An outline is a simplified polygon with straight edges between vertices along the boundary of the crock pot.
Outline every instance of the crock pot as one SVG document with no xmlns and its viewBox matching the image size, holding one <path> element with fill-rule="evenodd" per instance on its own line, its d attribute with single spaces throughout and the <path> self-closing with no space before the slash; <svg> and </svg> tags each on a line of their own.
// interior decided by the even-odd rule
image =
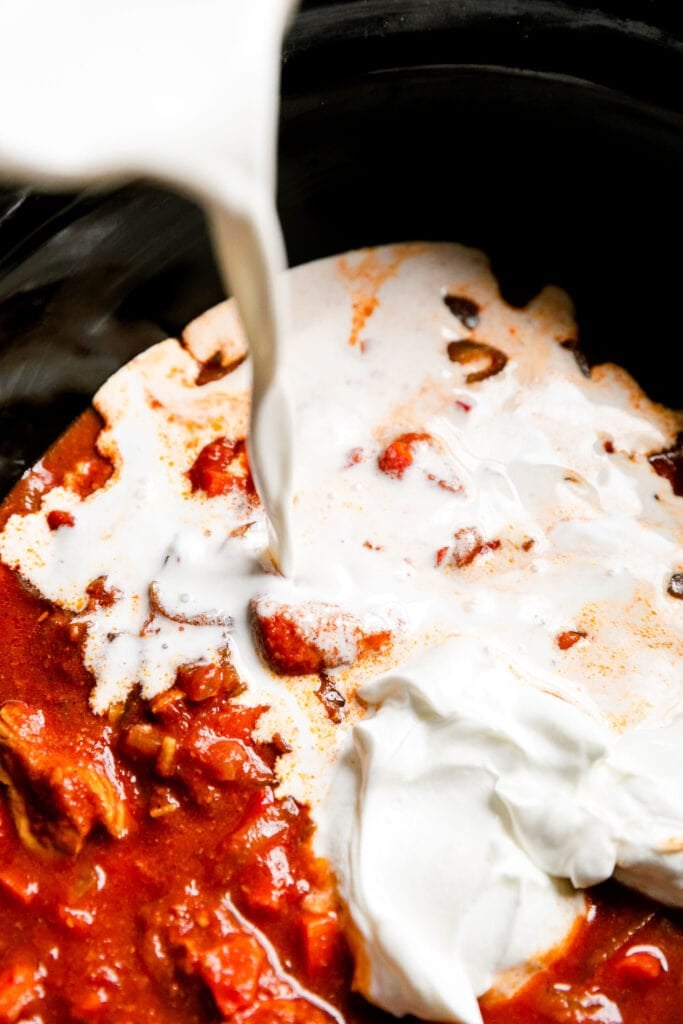
<svg viewBox="0 0 683 1024">
<path fill-rule="evenodd" d="M 522 305 L 546 282 L 564 286 L 576 300 L 582 344 L 592 362 L 611 358 L 627 366 L 654 398 L 680 406 L 681 345 L 678 340 L 681 215 L 680 184 L 683 179 L 683 25 L 679 5 L 668 0 L 598 0 L 593 4 L 531 0 L 335 0 L 304 4 L 286 40 L 283 57 L 279 203 L 290 259 L 294 264 L 358 246 L 407 239 L 454 240 L 474 245 L 488 252 L 507 300 Z M 107 194 L 47 195 L 22 187 L 0 193 L 0 488 L 3 493 L 88 401 L 100 382 L 137 351 L 180 327 L 222 296 L 201 214 L 191 202 L 143 182 Z"/>
</svg>

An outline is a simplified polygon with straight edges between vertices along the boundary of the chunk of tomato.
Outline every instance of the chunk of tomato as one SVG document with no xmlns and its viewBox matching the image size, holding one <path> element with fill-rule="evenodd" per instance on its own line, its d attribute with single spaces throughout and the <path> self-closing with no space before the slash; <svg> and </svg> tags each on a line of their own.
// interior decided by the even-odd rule
<svg viewBox="0 0 683 1024">
<path fill-rule="evenodd" d="M 200 453 L 188 473 L 193 491 L 201 490 L 211 497 L 228 493 L 235 490 L 246 492 L 253 496 L 255 492 L 249 466 L 245 439 L 234 441 L 221 437 L 207 444 Z"/>
<path fill-rule="evenodd" d="M 414 458 L 414 446 L 421 442 L 429 442 L 433 439 L 428 433 L 409 432 L 401 435 L 391 442 L 378 457 L 377 464 L 381 472 L 398 479 L 402 478 L 407 469 L 412 465 Z"/>
<path fill-rule="evenodd" d="M 649 983 L 659 978 L 665 970 L 665 961 L 662 956 L 658 956 L 653 952 L 649 952 L 645 950 L 637 950 L 627 953 L 616 961 L 614 968 L 622 980 L 637 983 Z"/>
<path fill-rule="evenodd" d="M 331 1024 L 331 1017 L 305 999 L 297 998 L 295 999 L 272 999 L 260 1004 L 254 1012 L 249 1014 L 249 1024 Z"/>
<path fill-rule="evenodd" d="M 38 996 L 36 989 L 37 979 L 35 968 L 27 962 L 18 962 L 3 970 L 0 974 L 0 1024 L 14 1024 L 23 1012 Z"/>
<path fill-rule="evenodd" d="M 251 909 L 276 912 L 296 894 L 295 880 L 292 874 L 286 847 L 274 844 L 265 854 L 258 856 L 246 866 L 241 879 L 241 888 L 247 902 Z"/>
<path fill-rule="evenodd" d="M 330 968 L 335 961 L 339 945 L 339 931 L 337 913 L 331 912 L 322 914 L 306 912 L 301 917 L 301 927 L 306 968 L 309 974 L 319 974 Z"/>
<path fill-rule="evenodd" d="M 219 1010 L 225 1017 L 230 1017 L 238 1011 L 245 1009 L 253 1004 L 257 994 L 260 976 L 267 962 L 264 950 L 254 936 L 236 933 L 227 937 L 220 946 L 202 955 L 199 972 L 209 987 Z"/>
</svg>

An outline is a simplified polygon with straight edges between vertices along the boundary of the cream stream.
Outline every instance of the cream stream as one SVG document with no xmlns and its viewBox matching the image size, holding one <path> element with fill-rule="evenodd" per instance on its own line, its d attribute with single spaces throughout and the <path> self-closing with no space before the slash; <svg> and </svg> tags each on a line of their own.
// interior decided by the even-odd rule
<svg viewBox="0 0 683 1024">
<path fill-rule="evenodd" d="M 254 363 L 254 400 L 251 439 L 254 473 L 273 528 L 272 544 L 277 562 L 286 574 L 294 569 L 289 514 L 291 499 L 291 415 L 283 378 L 284 305 L 279 277 L 285 266 L 284 247 L 275 209 L 275 167 L 281 38 L 295 0 L 123 0 L 115 4 L 94 0 L 6 0 L 0 7 L 0 90 L 6 99 L 0 121 L 0 175 L 59 188 L 90 183 L 100 186 L 139 176 L 154 177 L 192 195 L 203 204 L 210 223 L 220 270 L 238 300 Z"/>
</svg>

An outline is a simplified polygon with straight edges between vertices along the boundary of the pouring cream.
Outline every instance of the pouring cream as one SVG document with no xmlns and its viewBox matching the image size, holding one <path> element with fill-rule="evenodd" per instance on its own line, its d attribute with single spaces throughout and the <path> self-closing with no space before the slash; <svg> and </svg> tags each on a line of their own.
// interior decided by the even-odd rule
<svg viewBox="0 0 683 1024">
<path fill-rule="evenodd" d="M 250 439 L 253 469 L 272 529 L 274 558 L 286 575 L 294 569 L 289 512 L 291 501 L 291 415 L 283 375 L 284 304 L 279 277 L 285 265 L 284 247 L 275 208 L 275 163 L 281 38 L 295 0 L 167 0 L 132 0 L 115 4 L 77 0 L 9 0 L 0 8 L 0 87 L 7 98 L 0 121 L 0 174 L 13 180 L 32 180 L 47 186 L 105 185 L 143 175 L 162 180 L 200 200 L 207 213 L 221 272 L 237 298 L 252 354 L 254 399 Z"/>
</svg>

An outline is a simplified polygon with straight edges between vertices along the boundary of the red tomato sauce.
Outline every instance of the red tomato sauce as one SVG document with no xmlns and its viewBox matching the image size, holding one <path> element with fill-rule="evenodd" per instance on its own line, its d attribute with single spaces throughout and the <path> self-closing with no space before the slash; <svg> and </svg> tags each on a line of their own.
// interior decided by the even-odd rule
<svg viewBox="0 0 683 1024">
<path fill-rule="evenodd" d="M 92 682 L 81 660 L 82 634 L 67 614 L 30 592 L 10 570 L 0 564 L 0 1022 L 148 1024 L 326 1024 L 333 1019 L 316 997 L 331 1004 L 348 1024 L 387 1024 L 392 1019 L 350 992 L 352 967 L 332 880 L 326 867 L 312 852 L 309 810 L 290 798 L 276 798 L 274 766 L 286 749 L 277 736 L 267 744 L 251 736 L 263 710 L 234 703 L 242 684 L 229 664 L 184 665 L 172 690 L 147 703 L 135 697 L 105 717 L 94 716 L 87 704 Z M 591 913 L 562 956 L 536 974 L 512 999 L 483 999 L 485 1024 L 572 1024 L 600 1020 L 614 1006 L 625 1024 L 678 1024 L 683 1018 L 683 931 L 680 918 L 612 884 L 591 893 Z M 0 511 L 0 525 L 13 512 L 35 511 L 47 489 L 61 482 L 85 495 L 105 482 L 112 469 L 93 448 L 100 423 L 92 412 L 83 416 L 34 471 L 22 480 Z M 221 463 L 213 449 L 200 468 L 212 490 L 220 473 L 233 488 L 238 450 Z M 113 600 L 104 580 L 94 580 L 89 591 L 92 601 Z"/>
</svg>

